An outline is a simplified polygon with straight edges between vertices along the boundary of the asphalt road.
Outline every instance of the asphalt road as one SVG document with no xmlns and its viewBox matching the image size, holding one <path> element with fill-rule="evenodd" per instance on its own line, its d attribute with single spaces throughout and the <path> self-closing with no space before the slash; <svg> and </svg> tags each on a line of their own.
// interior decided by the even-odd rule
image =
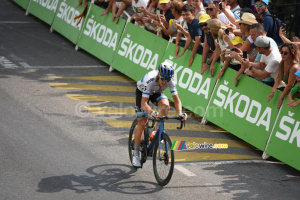
<svg viewBox="0 0 300 200">
<path fill-rule="evenodd" d="M 117 92 L 99 89 L 99 85 L 110 86 L 123 86 L 134 87 L 135 83 L 129 80 L 121 82 L 123 75 L 116 71 L 109 72 L 106 64 L 83 51 L 74 51 L 74 45 L 57 33 L 50 33 L 50 27 L 32 16 L 25 16 L 24 10 L 10 0 L 2 0 L 0 7 L 0 134 L 0 199 L 36 199 L 40 200 L 55 199 L 171 199 L 299 199 L 298 194 L 300 172 L 275 160 L 265 161 L 259 158 L 263 153 L 247 145 L 229 133 L 225 132 L 214 126 L 201 126 L 202 130 L 169 131 L 172 137 L 213 138 L 217 141 L 235 141 L 230 143 L 237 146 L 228 150 L 219 151 L 214 155 L 209 151 L 187 153 L 185 162 L 178 161 L 171 182 L 165 187 L 157 186 L 153 173 L 151 160 L 147 161 L 143 169 L 135 170 L 130 165 L 127 149 L 127 140 L 128 128 L 117 126 L 118 122 L 133 121 L 134 115 L 109 114 L 109 112 L 97 113 L 85 108 L 97 108 L 105 106 L 112 108 L 130 108 L 131 102 L 99 101 L 95 99 L 105 96 L 125 97 L 130 100 L 134 92 Z M 190 118 L 189 124 L 197 123 L 197 118 Z M 116 77 L 107 82 L 103 77 Z M 85 85 L 85 89 L 79 87 L 78 84 Z M 195 160 L 188 160 L 196 154 Z M 84 99 L 93 96 L 94 100 Z M 204 158 L 211 156 L 212 160 Z"/>
</svg>

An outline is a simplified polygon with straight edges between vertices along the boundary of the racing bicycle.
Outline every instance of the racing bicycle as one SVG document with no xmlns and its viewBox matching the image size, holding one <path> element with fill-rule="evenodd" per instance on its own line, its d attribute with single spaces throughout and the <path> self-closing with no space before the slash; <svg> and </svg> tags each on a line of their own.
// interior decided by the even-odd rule
<svg viewBox="0 0 300 200">
<path fill-rule="evenodd" d="M 153 119 L 149 118 L 148 122 L 144 131 L 141 142 L 141 167 L 145 163 L 148 157 L 153 157 L 153 167 L 155 178 L 159 185 L 164 186 L 168 184 L 172 176 L 174 168 L 175 157 L 174 156 L 174 151 L 170 149 L 172 146 L 172 142 L 169 136 L 165 133 L 164 124 L 164 120 L 174 119 L 179 120 L 181 123 L 180 127 L 177 127 L 177 129 L 181 129 L 185 123 L 181 117 L 170 117 L 163 116 Z M 132 164 L 134 153 L 135 142 L 134 139 L 134 134 L 138 123 L 137 119 L 135 119 L 132 124 L 131 128 L 130 128 L 128 145 L 129 155 L 130 160 Z M 150 143 L 149 139 L 149 131 L 153 129 L 158 121 L 160 123 L 159 127 L 154 137 Z M 149 121 L 152 121 L 152 125 L 149 127 Z"/>
</svg>

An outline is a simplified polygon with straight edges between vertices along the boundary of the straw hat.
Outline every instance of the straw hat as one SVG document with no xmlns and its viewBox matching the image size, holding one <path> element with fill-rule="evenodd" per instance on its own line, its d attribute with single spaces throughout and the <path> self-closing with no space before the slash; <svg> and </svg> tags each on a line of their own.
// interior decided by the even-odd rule
<svg viewBox="0 0 300 200">
<path fill-rule="evenodd" d="M 241 23 L 249 25 L 251 25 L 255 23 L 258 23 L 256 20 L 255 16 L 251 13 L 244 13 L 240 19 L 241 20 L 236 20 L 237 23 Z"/>
</svg>

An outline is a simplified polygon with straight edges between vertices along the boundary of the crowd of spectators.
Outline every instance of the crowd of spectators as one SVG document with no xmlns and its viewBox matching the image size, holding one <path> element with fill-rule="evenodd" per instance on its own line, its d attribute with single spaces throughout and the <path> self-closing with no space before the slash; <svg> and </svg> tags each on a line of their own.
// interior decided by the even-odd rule
<svg viewBox="0 0 300 200">
<path fill-rule="evenodd" d="M 238 86 L 238 82 L 242 75 L 250 76 L 272 87 L 270 94 L 267 101 L 270 101 L 273 96 L 276 88 L 282 91 L 277 107 L 278 109 L 287 95 L 289 99 L 289 106 L 293 107 L 299 105 L 300 101 L 294 101 L 293 97 L 300 97 L 300 70 L 299 62 L 300 56 L 300 38 L 294 37 L 291 42 L 286 36 L 284 27 L 280 27 L 279 34 L 274 31 L 275 23 L 272 16 L 268 10 L 269 0 L 223 0 L 221 1 L 205 0 L 99 0 L 97 2 L 103 6 L 102 2 L 106 3 L 105 9 L 102 16 L 111 11 L 113 15 L 112 21 L 118 22 L 118 18 L 130 19 L 130 22 L 171 42 L 175 43 L 175 54 L 176 58 L 181 57 L 188 49 L 192 52 L 186 65 L 191 66 L 196 53 L 202 55 L 202 63 L 199 63 L 199 70 L 202 75 L 208 68 L 212 77 L 217 73 L 217 79 L 221 78 L 228 67 L 237 71 L 235 78 L 235 86 Z M 216 62 L 220 62 L 222 66 L 220 71 L 216 72 L 214 67 Z"/>
</svg>

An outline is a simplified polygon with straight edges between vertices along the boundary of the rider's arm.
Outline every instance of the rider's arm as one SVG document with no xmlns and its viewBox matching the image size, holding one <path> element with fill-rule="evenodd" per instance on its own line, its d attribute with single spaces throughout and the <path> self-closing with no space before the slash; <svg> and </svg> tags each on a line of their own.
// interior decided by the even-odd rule
<svg viewBox="0 0 300 200">
<path fill-rule="evenodd" d="M 141 104 L 142 109 L 148 113 L 150 116 L 154 110 L 153 111 L 149 105 L 148 106 L 148 102 L 149 98 L 146 97 L 142 97 Z"/>
<path fill-rule="evenodd" d="M 175 107 L 176 110 L 178 114 L 182 113 L 182 104 L 180 99 L 177 93 L 176 95 L 174 95 L 172 96 L 174 101 Z"/>
</svg>

